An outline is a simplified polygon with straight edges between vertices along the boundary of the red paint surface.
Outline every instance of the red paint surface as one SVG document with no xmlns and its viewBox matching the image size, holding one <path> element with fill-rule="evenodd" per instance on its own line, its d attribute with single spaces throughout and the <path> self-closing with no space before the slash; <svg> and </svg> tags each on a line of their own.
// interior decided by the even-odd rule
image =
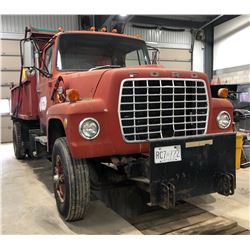
<svg viewBox="0 0 250 250">
<path fill-rule="evenodd" d="M 136 78 L 153 78 L 150 73 L 155 71 L 159 74 L 156 78 L 173 78 L 173 72 L 178 73 L 178 78 L 188 78 L 201 79 L 206 81 L 209 99 L 209 119 L 207 133 L 220 133 L 231 132 L 233 129 L 231 125 L 227 130 L 218 129 L 216 122 L 216 116 L 220 111 L 225 110 L 229 112 L 232 117 L 233 108 L 229 101 L 221 99 L 211 98 L 210 86 L 206 74 L 197 72 L 173 70 L 168 70 L 160 65 L 152 65 L 114 69 L 110 69 L 82 72 L 66 72 L 58 71 L 54 63 L 53 73 L 53 77 L 50 79 L 41 76 L 40 97 L 36 94 L 36 82 L 35 77 L 31 77 L 31 91 L 32 107 L 30 108 L 29 103 L 30 97 L 27 89 L 29 85 L 23 85 L 20 92 L 22 101 L 19 113 L 19 117 L 25 119 L 35 119 L 40 118 L 43 124 L 47 127 L 50 119 L 59 119 L 62 123 L 65 117 L 68 119 L 68 125 L 65 130 L 71 153 L 73 157 L 80 158 L 107 156 L 118 154 L 147 153 L 149 149 L 147 143 L 125 143 L 122 137 L 118 116 L 118 104 L 120 85 L 123 79 L 129 78 L 130 73 L 136 73 Z M 73 88 L 79 91 L 82 100 L 76 103 L 60 103 L 51 101 L 51 96 L 57 77 L 62 75 L 64 82 L 59 84 L 65 90 Z M 81 137 L 78 131 L 79 122 L 86 117 L 92 117 L 98 120 L 101 128 L 99 136 L 95 140 L 88 141 Z M 47 106 L 46 110 L 42 112 L 38 112 L 39 101 L 42 96 L 47 96 Z M 12 90 L 12 112 L 17 104 L 19 87 Z M 111 34 L 117 36 L 128 36 L 117 34 Z M 54 56 L 54 62 L 56 51 L 55 47 Z M 100 33 L 107 35 L 111 35 L 108 33 Z M 54 43 L 57 45 L 57 38 Z M 94 32 L 85 32 L 89 34 Z M 98 35 L 98 31 L 94 34 Z"/>
</svg>

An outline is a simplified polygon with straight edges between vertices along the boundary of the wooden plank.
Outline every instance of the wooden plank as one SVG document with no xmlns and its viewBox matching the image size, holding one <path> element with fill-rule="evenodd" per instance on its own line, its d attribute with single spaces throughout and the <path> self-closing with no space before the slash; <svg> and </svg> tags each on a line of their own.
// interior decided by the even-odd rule
<svg viewBox="0 0 250 250">
<path fill-rule="evenodd" d="M 149 229 L 153 227 L 156 227 L 160 225 L 169 223 L 174 221 L 178 221 L 181 219 L 186 219 L 189 217 L 197 215 L 204 213 L 204 210 L 201 209 L 196 207 L 192 207 L 192 208 L 186 210 L 181 212 L 182 211 L 177 211 L 173 214 L 167 215 L 165 217 L 155 218 L 154 220 L 150 221 L 143 222 L 138 224 L 133 225 L 140 230 L 144 230 Z"/>
<path fill-rule="evenodd" d="M 181 203 L 183 204 L 179 204 L 175 207 L 167 210 L 159 208 L 159 209 L 143 214 L 129 219 L 129 222 L 134 225 L 138 225 L 139 223 L 143 223 L 149 221 L 151 221 L 155 219 L 162 218 L 164 217 L 173 215 L 179 212 L 180 213 L 182 213 L 193 208 L 196 207 L 188 203 Z"/>
<path fill-rule="evenodd" d="M 250 235 L 250 230 L 246 230 L 246 231 L 240 233 L 237 235 Z"/>
<path fill-rule="evenodd" d="M 216 216 L 212 214 L 207 212 L 205 212 L 194 216 L 192 216 L 178 220 L 172 221 L 171 222 L 155 226 L 142 230 L 143 235 L 144 234 L 152 234 L 154 235 L 165 234 L 184 228 L 194 224 L 200 223 L 206 221 L 215 217 Z"/>
<path fill-rule="evenodd" d="M 221 231 L 229 229 L 234 227 L 238 224 L 236 222 L 222 217 L 215 217 L 195 224 L 195 225 L 188 226 L 184 228 L 180 229 L 170 233 L 170 234 L 179 235 L 185 234 L 186 235 L 198 235 L 196 234 L 202 235 L 207 234 L 205 235 L 211 234 L 215 234 Z"/>
<path fill-rule="evenodd" d="M 247 230 L 247 229 L 238 225 L 230 229 L 224 230 L 220 232 L 217 233 L 220 235 L 233 235 L 241 233 Z"/>
<path fill-rule="evenodd" d="M 164 218 L 162 217 L 166 216 L 166 212 L 167 210 L 160 209 L 155 211 L 145 213 L 145 214 L 140 215 L 133 218 L 130 218 L 128 219 L 130 223 L 136 226 L 137 224 L 144 223 L 144 222 L 153 220 L 159 218 Z"/>
</svg>

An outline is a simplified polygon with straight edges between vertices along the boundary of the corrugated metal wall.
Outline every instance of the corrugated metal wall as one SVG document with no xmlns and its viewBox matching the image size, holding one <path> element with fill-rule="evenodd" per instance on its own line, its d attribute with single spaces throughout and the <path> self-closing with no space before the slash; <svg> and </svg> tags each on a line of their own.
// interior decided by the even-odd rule
<svg viewBox="0 0 250 250">
<path fill-rule="evenodd" d="M 124 32 L 125 34 L 134 35 L 134 36 L 138 35 L 142 36 L 142 39 L 146 41 L 148 45 L 150 45 L 154 47 L 159 48 L 160 53 L 159 54 L 158 63 L 159 63 L 170 69 L 176 69 L 191 70 L 191 55 L 190 51 L 191 47 L 191 35 L 190 30 L 187 29 L 183 31 L 172 31 L 156 29 L 145 28 L 135 27 L 131 24 L 127 24 Z"/>
<path fill-rule="evenodd" d="M 31 26 L 39 28 L 57 29 L 58 27 L 62 26 L 66 30 L 77 30 L 78 28 L 78 19 L 77 15 L 1 15 L 1 20 L 0 33 L 23 33 L 26 26 Z"/>
<path fill-rule="evenodd" d="M 143 39 L 147 42 L 156 43 L 158 48 L 177 48 L 190 49 L 191 47 L 191 34 L 189 30 L 181 31 L 172 31 L 153 29 L 146 29 L 134 27 L 132 25 L 128 24 L 129 25 L 126 25 L 124 33 L 126 34 L 133 35 L 141 35 Z"/>
</svg>

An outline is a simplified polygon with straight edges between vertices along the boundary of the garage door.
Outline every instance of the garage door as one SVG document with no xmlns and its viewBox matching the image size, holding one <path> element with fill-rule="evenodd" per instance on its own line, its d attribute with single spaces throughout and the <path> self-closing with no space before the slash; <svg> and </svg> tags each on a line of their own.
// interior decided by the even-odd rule
<svg viewBox="0 0 250 250">
<path fill-rule="evenodd" d="M 185 49 L 167 48 L 160 48 L 159 61 L 159 63 L 169 69 L 186 70 L 191 70 L 191 54 L 189 49 Z"/>
<path fill-rule="evenodd" d="M 13 84 L 17 84 L 19 80 L 20 61 L 19 40 L 9 39 L 1 39 L 1 77 L 0 82 L 1 90 L 0 103 L 1 125 L 0 129 L 1 133 L 1 142 L 12 142 L 12 123 L 9 112 L 10 100 L 10 89 Z"/>
</svg>

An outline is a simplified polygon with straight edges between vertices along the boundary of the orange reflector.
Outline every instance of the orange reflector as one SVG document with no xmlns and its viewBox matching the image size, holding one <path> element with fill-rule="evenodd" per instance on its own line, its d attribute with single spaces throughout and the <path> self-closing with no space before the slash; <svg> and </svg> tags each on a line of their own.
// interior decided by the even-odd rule
<svg viewBox="0 0 250 250">
<path fill-rule="evenodd" d="M 80 100 L 80 96 L 79 92 L 75 89 L 70 89 L 66 91 L 68 100 L 71 102 L 75 102 Z"/>
<path fill-rule="evenodd" d="M 142 35 L 137 35 L 139 34 L 135 35 L 135 38 L 140 39 L 142 39 Z"/>
<path fill-rule="evenodd" d="M 101 28 L 101 32 L 107 32 L 107 27 L 105 26 Z"/>
<path fill-rule="evenodd" d="M 94 26 L 93 25 L 90 29 L 90 31 L 96 31 L 96 27 Z"/>
<path fill-rule="evenodd" d="M 64 32 L 64 28 L 63 27 L 59 27 L 58 30 L 60 32 Z"/>
<path fill-rule="evenodd" d="M 68 122 L 67 118 L 64 118 L 63 123 L 65 130 L 67 128 Z"/>
<path fill-rule="evenodd" d="M 112 28 L 112 33 L 118 33 L 118 30 L 114 28 L 113 30 Z"/>
<path fill-rule="evenodd" d="M 217 95 L 219 96 L 217 97 L 226 98 L 227 98 L 229 93 L 228 89 L 226 88 L 220 88 L 218 91 Z"/>
</svg>

